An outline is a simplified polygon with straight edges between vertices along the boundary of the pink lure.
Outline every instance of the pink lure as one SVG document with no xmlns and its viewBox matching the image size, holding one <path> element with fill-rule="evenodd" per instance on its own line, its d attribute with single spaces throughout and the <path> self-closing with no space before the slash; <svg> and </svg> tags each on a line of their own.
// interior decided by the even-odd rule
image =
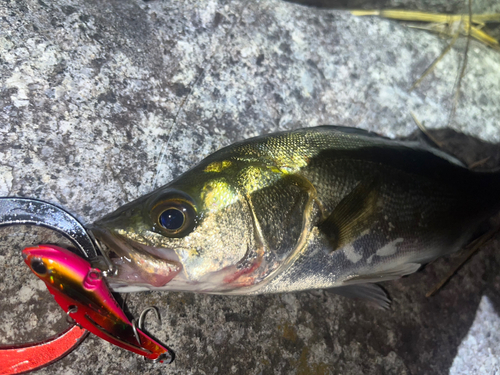
<svg viewBox="0 0 500 375">
<path fill-rule="evenodd" d="M 120 347 L 156 361 L 170 363 L 173 359 L 172 353 L 132 324 L 121 309 L 108 288 L 101 271 L 82 258 L 66 249 L 52 245 L 40 245 L 35 247 L 30 247 L 23 250 L 23 257 L 25 262 L 38 277 L 45 282 L 46 286 L 57 302 L 77 324 L 105 340 Z"/>
</svg>

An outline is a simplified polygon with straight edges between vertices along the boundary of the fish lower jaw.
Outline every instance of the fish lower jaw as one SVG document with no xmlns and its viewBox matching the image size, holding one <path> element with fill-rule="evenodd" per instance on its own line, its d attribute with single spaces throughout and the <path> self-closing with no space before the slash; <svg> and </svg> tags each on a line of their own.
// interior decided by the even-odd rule
<svg viewBox="0 0 500 375">
<path fill-rule="evenodd" d="M 107 278 L 108 283 L 113 291 L 120 292 L 157 291 L 186 292 L 190 292 L 208 294 L 231 295 L 247 295 L 258 294 L 263 285 L 261 283 L 245 285 L 240 283 L 228 283 L 223 281 L 223 275 L 209 274 L 198 280 L 189 280 L 184 272 L 180 272 L 174 276 L 166 283 L 162 285 L 155 285 L 149 280 L 136 273 L 133 274 L 133 279 L 124 277 L 128 272 L 120 272 L 117 277 L 113 277 Z"/>
<path fill-rule="evenodd" d="M 178 257 L 173 249 L 162 248 L 158 248 L 137 243 L 117 234 L 113 233 L 105 229 L 92 227 L 92 231 L 97 239 L 103 243 L 106 247 L 106 251 L 103 251 L 114 268 L 114 272 L 107 277 L 108 281 L 114 283 L 121 285 L 140 285 L 145 284 L 150 286 L 150 289 L 163 286 L 168 283 L 182 271 L 182 266 Z"/>
<path fill-rule="evenodd" d="M 224 289 L 219 285 L 215 285 L 211 283 L 194 282 L 196 283 L 187 282 L 181 278 L 179 279 L 175 278 L 165 285 L 157 287 L 152 286 L 151 284 L 145 283 L 130 284 L 124 283 L 119 280 L 108 279 L 109 285 L 113 292 L 124 293 L 128 293 L 144 291 L 159 291 L 182 292 L 190 292 L 208 294 L 231 295 L 242 295 L 253 294 L 256 292 L 251 288 L 235 288 L 228 285 Z"/>
</svg>

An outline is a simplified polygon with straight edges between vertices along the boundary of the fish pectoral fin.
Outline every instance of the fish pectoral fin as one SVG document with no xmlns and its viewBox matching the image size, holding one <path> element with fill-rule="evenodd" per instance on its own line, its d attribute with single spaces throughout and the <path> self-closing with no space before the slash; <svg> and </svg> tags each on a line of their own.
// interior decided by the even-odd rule
<svg viewBox="0 0 500 375">
<path fill-rule="evenodd" d="M 368 274 L 354 275 L 346 279 L 344 282 L 345 285 L 354 285 L 364 283 L 374 283 L 396 279 L 401 277 L 415 272 L 421 267 L 421 263 L 404 263 L 395 267 L 383 269 L 379 271 Z"/>
<path fill-rule="evenodd" d="M 348 285 L 344 286 L 336 287 L 329 289 L 332 293 L 351 298 L 366 300 L 368 302 L 375 304 L 378 308 L 386 310 L 389 309 L 391 301 L 387 295 L 383 288 L 378 285 L 374 284 L 359 284 L 355 285 Z"/>
<path fill-rule="evenodd" d="M 395 267 L 381 270 L 375 273 L 359 275 L 354 275 L 345 280 L 341 286 L 332 288 L 331 291 L 337 294 L 348 297 L 363 299 L 375 304 L 378 307 L 382 309 L 388 309 L 391 302 L 386 293 L 379 285 L 373 284 L 378 282 L 396 279 L 415 272 L 422 266 L 418 263 L 405 263 Z"/>
<path fill-rule="evenodd" d="M 378 179 L 374 179 L 364 182 L 360 182 L 348 195 L 341 200 L 327 219 L 318 225 L 318 229 L 326 235 L 332 245 L 332 251 L 340 248 L 353 241 L 360 236 L 363 231 L 370 228 L 378 212 Z"/>
</svg>

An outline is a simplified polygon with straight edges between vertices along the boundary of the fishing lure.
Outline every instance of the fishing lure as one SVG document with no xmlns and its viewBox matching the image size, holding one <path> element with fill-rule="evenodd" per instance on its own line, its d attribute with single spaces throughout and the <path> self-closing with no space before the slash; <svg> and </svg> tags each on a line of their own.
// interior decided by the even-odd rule
<svg viewBox="0 0 500 375">
<path fill-rule="evenodd" d="M 166 348 L 136 327 L 126 316 L 110 292 L 104 279 L 101 270 L 92 267 L 90 263 L 66 249 L 53 245 L 40 245 L 35 247 L 30 247 L 23 250 L 23 257 L 25 262 L 33 272 L 43 281 L 57 302 L 74 322 L 98 336 L 113 344 L 155 361 L 170 363 L 173 359 L 171 352 Z"/>
<path fill-rule="evenodd" d="M 57 246 L 45 245 L 24 249 L 23 257 L 35 274 L 45 281 L 49 290 L 67 313 L 73 324 L 70 328 L 46 340 L 39 342 L 0 346 L 0 375 L 15 374 L 30 372 L 56 362 L 76 348 L 84 339 L 90 331 L 102 338 L 121 347 L 142 355 L 152 360 L 169 363 L 174 359 L 174 354 L 141 331 L 142 319 L 149 308 L 142 313 L 137 328 L 134 322 L 130 322 L 111 295 L 103 279 L 103 275 L 113 273 L 113 266 L 101 255 L 92 238 L 81 224 L 70 214 L 59 207 L 36 199 L 11 197 L 0 197 L 0 226 L 15 225 L 35 225 L 50 228 L 64 235 L 75 245 L 75 253 Z M 121 327 L 113 327 L 117 323 Z"/>
</svg>

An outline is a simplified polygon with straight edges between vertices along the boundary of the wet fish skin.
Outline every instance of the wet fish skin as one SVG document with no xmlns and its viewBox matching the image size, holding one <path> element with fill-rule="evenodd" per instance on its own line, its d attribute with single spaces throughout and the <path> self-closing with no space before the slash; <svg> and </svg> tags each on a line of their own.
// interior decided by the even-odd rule
<svg viewBox="0 0 500 375">
<path fill-rule="evenodd" d="M 357 129 L 332 126 L 324 126 L 266 135 L 236 143 L 211 155 L 167 185 L 126 205 L 96 222 L 91 230 L 114 254 L 114 262 L 120 264 L 118 275 L 108 280 L 116 291 L 155 289 L 233 294 L 251 294 L 285 292 L 320 288 L 343 287 L 348 294 L 384 301 L 385 296 L 366 284 L 393 279 L 414 272 L 424 263 L 458 250 L 470 237 L 479 224 L 500 209 L 500 174 L 472 172 L 448 155 L 415 142 L 394 141 Z M 178 272 L 170 278 L 162 272 L 167 284 L 151 282 L 156 276 L 130 278 L 144 272 L 139 262 L 130 258 L 131 248 L 135 256 L 152 257 Z M 168 209 L 185 210 L 185 225 L 178 234 L 163 228 L 158 217 Z"/>
</svg>

